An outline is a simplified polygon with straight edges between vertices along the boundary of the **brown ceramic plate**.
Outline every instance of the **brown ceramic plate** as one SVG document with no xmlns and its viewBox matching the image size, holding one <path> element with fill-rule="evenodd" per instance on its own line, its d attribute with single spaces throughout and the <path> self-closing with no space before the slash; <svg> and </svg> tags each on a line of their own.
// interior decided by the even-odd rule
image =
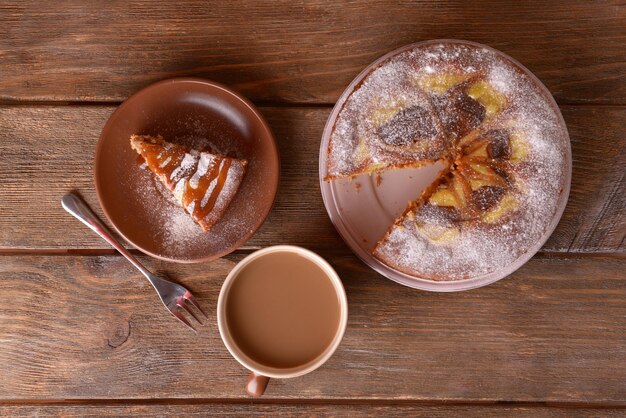
<svg viewBox="0 0 626 418">
<path fill-rule="evenodd" d="M 279 160 L 277 147 L 272 132 L 259 112 L 249 101 L 225 87 L 210 81 L 191 78 L 179 78 L 160 82 L 143 89 L 126 100 L 111 116 L 104 127 L 96 150 L 95 163 L 95 182 L 98 198 L 105 214 L 119 234 L 141 251 L 164 260 L 180 262 L 199 262 L 214 259 L 233 251 L 244 243 L 258 230 L 270 211 L 277 191 L 279 174 Z M 211 148 L 228 155 L 248 160 L 247 171 L 238 192 L 224 215 L 209 232 L 204 233 L 181 207 L 177 205 L 152 173 L 140 167 L 137 161 L 138 154 L 130 148 L 129 139 L 132 134 L 161 135 L 167 140 L 200 149 Z"/>
</svg>

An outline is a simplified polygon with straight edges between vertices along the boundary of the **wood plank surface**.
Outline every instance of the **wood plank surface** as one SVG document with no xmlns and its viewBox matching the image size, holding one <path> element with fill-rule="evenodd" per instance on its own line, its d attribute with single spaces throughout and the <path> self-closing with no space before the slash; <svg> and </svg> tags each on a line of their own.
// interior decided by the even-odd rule
<svg viewBox="0 0 626 418">
<path fill-rule="evenodd" d="M 444 2 L 428 0 L 390 4 L 386 1 L 363 0 L 354 2 L 269 0 L 250 2 L 242 0 L 225 2 L 194 0 L 159 2 L 145 0 L 89 1 L 2 1 L 0 8 L 0 100 L 121 101 L 138 89 L 160 79 L 186 75 L 201 76 L 228 84 L 256 101 L 303 103 L 334 103 L 347 84 L 368 64 L 388 51 L 412 42 L 441 38 L 467 39 L 488 44 L 509 54 L 524 64 L 546 84 L 560 103 L 626 103 L 626 64 L 624 46 L 626 39 L 626 8 L 621 1 L 520 2 L 516 0 L 496 2 Z"/>
<path fill-rule="evenodd" d="M 0 0 L 0 403 L 0 416 L 271 416 L 276 415 L 534 417 L 626 416 L 626 5 L 622 0 L 551 2 L 467 2 L 359 0 L 339 3 L 326 0 L 149 1 Z M 321 134 L 330 109 L 348 83 L 368 64 L 387 52 L 408 43 L 437 38 L 466 39 L 491 45 L 521 61 L 545 83 L 560 105 L 570 131 L 574 163 L 571 196 L 559 226 L 539 254 L 511 276 L 484 288 L 459 293 L 439 294 L 413 290 L 388 281 L 356 259 L 336 233 L 324 209 L 318 184 L 318 157 Z M 112 253 L 104 242 L 60 209 L 60 197 L 69 190 L 78 190 L 102 218 L 93 186 L 93 155 L 100 131 L 117 104 L 142 87 L 175 76 L 200 76 L 227 84 L 259 104 L 275 132 L 281 153 L 281 184 L 276 203 L 266 223 L 240 251 L 210 263 L 183 266 L 140 256 L 149 268 L 189 287 L 209 313 L 208 321 L 195 336 L 170 317 L 147 282 L 122 258 Z M 242 389 L 248 372 L 231 357 L 219 338 L 215 314 L 218 292 L 225 276 L 247 251 L 280 243 L 303 245 L 323 254 L 339 272 L 349 297 L 349 325 L 344 339 L 335 355 L 316 372 L 296 379 L 272 380 L 264 398 L 253 402 Z"/>
<path fill-rule="evenodd" d="M 624 416 L 625 411 L 620 409 L 560 408 L 539 407 L 475 405 L 467 406 L 390 405 L 360 404 L 347 405 L 325 404 L 262 404 L 254 402 L 245 404 L 215 403 L 200 405 L 117 405 L 52 405 L 40 406 L 34 405 L 4 406 L 0 405 L 0 415 L 9 417 L 35 417 L 42 416 L 65 417 L 131 417 L 177 416 L 194 417 L 219 416 L 276 416 L 277 414 L 289 416 L 320 416 L 365 417 L 395 416 L 402 417 L 425 417 L 432 418 L 456 416 L 483 418 L 494 417 L 530 417 L 534 418 L 551 417 L 564 417 L 571 418 L 595 416 L 612 417 Z"/>
<path fill-rule="evenodd" d="M 330 257 L 346 287 L 349 304 L 349 321 L 345 338 L 334 356 L 316 372 L 294 379 L 271 381 L 265 399 L 365 400 L 432 401 L 593 403 L 624 405 L 626 396 L 626 259 L 594 257 L 535 258 L 513 275 L 488 287 L 460 293 L 440 294 L 411 290 L 383 278 L 352 257 Z M 192 290 L 209 312 L 209 320 L 196 336 L 165 313 L 148 283 L 120 256 L 11 256 L 0 256 L 0 290 L 4 303 L 0 304 L 0 399 L 27 402 L 56 399 L 141 399 L 152 398 L 243 399 L 243 385 L 247 372 L 229 356 L 218 335 L 215 319 L 216 298 L 223 279 L 240 255 L 201 265 L 174 265 L 143 258 L 148 267 L 167 274 Z"/>
<path fill-rule="evenodd" d="M 0 249 L 92 249 L 107 248 L 106 244 L 60 209 L 60 197 L 69 190 L 77 189 L 100 214 L 94 190 L 92 174 L 92 160 L 100 130 L 114 108 L 110 106 L 9 106 L 0 108 Z M 574 159 L 572 189 L 568 206 L 559 227 L 544 247 L 544 251 L 626 253 L 626 205 L 624 199 L 626 192 L 626 137 L 622 134 L 626 122 L 626 108 L 607 106 L 563 106 L 563 112 L 571 135 Z M 298 244 L 320 251 L 344 254 L 348 251 L 330 223 L 321 199 L 318 180 L 318 157 L 321 134 L 330 110 L 323 108 L 263 108 L 279 143 L 282 164 L 281 183 L 275 206 L 265 224 L 246 245 L 247 249 L 282 243 Z"/>
</svg>

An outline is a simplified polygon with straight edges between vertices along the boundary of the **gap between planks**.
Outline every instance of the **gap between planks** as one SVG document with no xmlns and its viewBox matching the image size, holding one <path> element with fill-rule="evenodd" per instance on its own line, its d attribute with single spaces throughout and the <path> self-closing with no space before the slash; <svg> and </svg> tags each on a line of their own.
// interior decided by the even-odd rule
<svg viewBox="0 0 626 418">
<path fill-rule="evenodd" d="M 278 398 L 168 398 L 92 399 L 77 399 L 41 400 L 24 399 L 0 400 L 0 406 L 40 406 L 71 405 L 78 406 L 82 405 L 105 406 L 128 405 L 207 405 L 218 404 L 245 405 L 249 404 L 278 405 L 322 405 L 329 406 L 338 405 L 405 406 L 478 406 L 498 408 L 503 407 L 546 408 L 576 409 L 583 408 L 608 409 L 626 409 L 626 402 L 572 402 L 564 401 L 560 402 L 510 401 L 452 400 L 373 399 L 338 398 L 318 399 L 294 398 L 290 399 Z"/>
<path fill-rule="evenodd" d="M 36 100 L 9 100 L 0 98 L 0 107 L 39 107 L 82 106 L 118 106 L 123 102 L 116 100 L 111 101 L 101 100 L 95 100 L 91 101 L 87 100 Z M 256 100 L 253 103 L 258 107 L 281 108 L 331 108 L 336 104 L 329 102 L 312 103 L 302 102 L 272 101 Z M 605 106 L 623 106 L 620 104 L 603 104 Z M 588 105 L 594 105 L 592 102 Z"/>
</svg>

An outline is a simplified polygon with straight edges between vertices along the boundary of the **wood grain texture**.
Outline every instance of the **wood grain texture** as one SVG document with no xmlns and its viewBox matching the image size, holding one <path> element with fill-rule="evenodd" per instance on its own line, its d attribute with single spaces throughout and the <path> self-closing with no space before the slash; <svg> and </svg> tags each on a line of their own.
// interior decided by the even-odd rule
<svg viewBox="0 0 626 418">
<path fill-rule="evenodd" d="M 619 1 L 520 2 L 515 0 L 496 2 L 419 1 L 415 2 L 360 1 L 339 3 L 330 1 L 214 1 L 188 0 L 171 2 L 135 1 L 31 1 L 2 1 L 0 11 L 0 100 L 121 101 L 141 87 L 167 77 L 189 75 L 201 76 L 228 84 L 256 101 L 303 103 L 333 103 L 348 83 L 370 62 L 389 51 L 406 44 L 427 39 L 456 38 L 486 43 L 516 58 L 543 80 L 560 103 L 626 103 L 624 44 L 626 40 L 626 7 Z"/>
<path fill-rule="evenodd" d="M 626 107 L 586 107 L 562 108 L 571 139 L 573 164 L 571 191 L 567 206 L 559 225 L 544 247 L 550 251 L 587 252 L 626 252 L 626 138 L 623 127 L 626 123 Z"/>
<path fill-rule="evenodd" d="M 588 408 L 562 409 L 545 407 L 503 406 L 457 406 L 383 405 L 367 404 L 363 405 L 311 404 L 269 404 L 251 403 L 245 404 L 216 403 L 203 405 L 66 405 L 28 406 L 0 406 L 0 415 L 17 418 L 24 417 L 50 416 L 55 417 L 133 417 L 176 416 L 195 417 L 218 416 L 256 417 L 277 416 L 329 416 L 352 417 L 378 417 L 382 416 L 401 417 L 423 417 L 434 418 L 456 416 L 481 418 L 496 417 L 530 417 L 534 418 L 551 417 L 564 417 L 571 418 L 595 416 L 612 417 L 622 417 L 625 411 L 618 409 L 592 409 Z"/>
<path fill-rule="evenodd" d="M 515 274 L 488 287 L 460 293 L 440 294 L 411 290 L 384 279 L 351 256 L 329 258 L 345 284 L 349 303 L 349 321 L 345 338 L 335 355 L 320 369 L 301 378 L 271 381 L 265 399 L 412 400 L 494 402 L 553 402 L 622 404 L 626 402 L 626 259 L 597 258 L 534 258 Z M 0 293 L 6 302 L 0 305 L 0 371 L 0 399 L 28 401 L 57 399 L 242 398 L 246 371 L 229 356 L 220 339 L 215 322 L 216 299 L 223 279 L 240 255 L 206 264 L 177 266 L 145 259 L 146 264 L 191 288 L 209 312 L 209 321 L 195 336 L 165 313 L 152 289 L 124 259 L 114 256 L 7 256 L 0 256 Z"/>
<path fill-rule="evenodd" d="M 114 107 L 106 106 L 41 106 L 0 107 L 0 237 L 0 249 L 91 249 L 106 248 L 106 244 L 61 209 L 60 198 L 69 190 L 79 190 L 100 215 L 92 179 L 92 160 L 99 133 Z M 572 189 L 568 206 L 558 228 L 544 247 L 544 251 L 626 253 L 626 207 L 625 200 L 626 138 L 623 134 L 623 127 L 626 123 L 626 108 L 606 106 L 564 106 L 563 111 L 572 139 L 574 163 Z M 265 224 L 244 248 L 255 248 L 282 243 L 299 244 L 319 251 L 343 254 L 349 252 L 330 223 L 322 202 L 318 180 L 318 159 L 320 138 L 329 110 L 314 108 L 263 108 L 263 112 L 267 117 L 276 135 L 281 155 L 281 182 L 275 206 Z"/>
</svg>

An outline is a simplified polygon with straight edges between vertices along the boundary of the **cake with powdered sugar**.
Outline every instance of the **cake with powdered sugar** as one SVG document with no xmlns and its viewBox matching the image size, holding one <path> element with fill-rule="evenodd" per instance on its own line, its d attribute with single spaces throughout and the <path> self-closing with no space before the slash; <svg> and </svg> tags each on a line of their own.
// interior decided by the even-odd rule
<svg viewBox="0 0 626 418">
<path fill-rule="evenodd" d="M 224 213 L 236 194 L 243 179 L 247 162 L 243 160 L 222 156 L 207 152 L 193 149 L 166 141 L 161 136 L 132 135 L 130 139 L 131 147 L 145 160 L 145 166 L 157 176 L 161 182 L 173 195 L 175 199 L 202 229 L 206 232 L 217 222 Z"/>
<path fill-rule="evenodd" d="M 493 272 L 510 264 L 537 244 L 550 226 L 565 188 L 568 139 L 560 114 L 549 95 L 541 85 L 516 63 L 494 50 L 463 42 L 446 42 L 417 46 L 393 56 L 375 66 L 343 103 L 330 136 L 328 152 L 327 180 L 406 167 L 442 162 L 445 168 L 434 183 L 412 202 L 373 249 L 374 256 L 392 268 L 419 278 L 441 281 L 473 278 Z"/>
</svg>

